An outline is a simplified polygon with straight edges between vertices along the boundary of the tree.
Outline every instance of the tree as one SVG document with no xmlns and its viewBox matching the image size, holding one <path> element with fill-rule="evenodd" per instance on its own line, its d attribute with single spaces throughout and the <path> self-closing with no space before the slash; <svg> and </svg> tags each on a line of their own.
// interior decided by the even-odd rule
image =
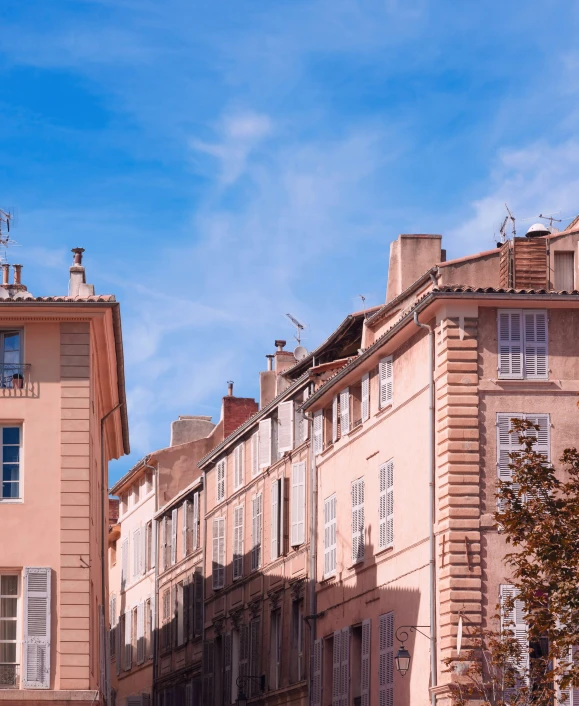
<svg viewBox="0 0 579 706">
<path fill-rule="evenodd" d="M 491 706 L 535 704 L 539 706 L 551 706 L 555 697 L 564 703 L 571 688 L 579 686 L 579 662 L 574 659 L 575 648 L 579 645 L 579 452 L 574 448 L 565 450 L 560 460 L 563 473 L 558 474 L 545 457 L 534 449 L 539 431 L 538 425 L 526 420 L 513 419 L 511 433 L 518 435 L 520 450 L 510 454 L 511 479 L 497 482 L 498 508 L 495 518 L 506 543 L 513 548 L 504 559 L 510 570 L 515 592 L 503 606 L 499 630 L 471 630 L 471 644 L 459 660 L 447 660 L 447 665 L 458 675 L 452 687 L 455 704 L 460 705 L 473 698 Z M 528 642 L 515 635 L 510 617 L 515 608 L 523 610 L 528 631 Z"/>
</svg>

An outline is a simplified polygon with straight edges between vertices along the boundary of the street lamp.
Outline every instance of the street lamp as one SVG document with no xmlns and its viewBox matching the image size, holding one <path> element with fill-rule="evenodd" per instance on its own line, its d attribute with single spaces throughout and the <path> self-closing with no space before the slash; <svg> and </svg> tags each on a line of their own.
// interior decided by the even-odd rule
<svg viewBox="0 0 579 706">
<path fill-rule="evenodd" d="M 402 677 L 407 673 L 410 667 L 411 655 L 404 644 L 409 638 L 409 634 L 404 628 L 408 628 L 410 632 L 418 632 L 429 639 L 429 636 L 422 632 L 420 628 L 426 629 L 430 629 L 430 626 L 400 626 L 395 633 L 396 638 L 401 644 L 395 656 L 395 663 L 396 669 Z"/>
</svg>

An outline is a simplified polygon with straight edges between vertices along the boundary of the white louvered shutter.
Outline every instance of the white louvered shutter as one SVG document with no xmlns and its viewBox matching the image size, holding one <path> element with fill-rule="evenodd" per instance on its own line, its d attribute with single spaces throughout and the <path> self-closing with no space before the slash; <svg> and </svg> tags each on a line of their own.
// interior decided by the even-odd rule
<svg viewBox="0 0 579 706">
<path fill-rule="evenodd" d="M 225 581 L 225 518 L 214 518 L 213 523 L 213 545 L 212 568 L 212 584 L 214 589 L 218 589 L 223 588 Z"/>
<path fill-rule="evenodd" d="M 523 415 L 519 413 L 499 413 L 497 416 L 497 475 L 500 481 L 510 481 L 512 478 L 512 471 L 510 467 L 511 461 L 510 454 L 518 451 L 522 448 L 519 443 L 517 434 L 511 431 L 513 418 L 523 418 Z M 498 510 L 502 512 L 503 506 L 499 500 L 498 505 Z"/>
<path fill-rule="evenodd" d="M 147 571 L 147 530 L 146 525 L 141 528 L 141 540 L 140 563 L 140 573 L 143 577 Z"/>
<path fill-rule="evenodd" d="M 258 431 L 252 435 L 251 440 L 252 471 L 252 478 L 256 477 L 259 472 L 259 436 Z"/>
<path fill-rule="evenodd" d="M 352 518 L 352 562 L 355 563 L 364 559 L 365 541 L 365 524 L 364 501 L 365 491 L 364 478 L 353 481 L 351 488 Z"/>
<path fill-rule="evenodd" d="M 517 598 L 518 592 L 516 588 L 509 584 L 501 584 L 500 592 L 501 631 L 511 633 L 519 644 L 520 650 L 520 658 L 516 665 L 523 681 L 527 681 L 529 662 L 529 649 L 528 628 L 525 621 L 524 609 L 523 602 Z M 512 599 L 512 606 L 508 606 L 508 602 Z"/>
<path fill-rule="evenodd" d="M 50 689 L 50 656 L 51 634 L 51 569 L 42 567 L 25 567 L 24 572 L 24 602 L 23 687 L 31 689 Z"/>
<path fill-rule="evenodd" d="M 177 559 L 177 535 L 178 513 L 178 509 L 176 508 L 172 510 L 172 519 L 171 556 L 171 564 L 174 565 Z"/>
<path fill-rule="evenodd" d="M 394 476 L 393 461 L 391 460 L 386 463 L 381 465 L 379 471 L 379 487 L 380 491 L 379 502 L 379 549 L 383 549 L 394 545 Z"/>
<path fill-rule="evenodd" d="M 323 639 L 319 639 L 314 642 L 313 667 L 312 700 L 312 706 L 322 706 L 322 682 L 323 646 Z"/>
<path fill-rule="evenodd" d="M 340 400 L 339 404 L 340 414 L 340 427 L 342 436 L 350 432 L 350 395 L 349 388 L 347 388 L 340 393 Z"/>
<path fill-rule="evenodd" d="M 360 706 L 370 706 L 370 686 L 371 664 L 371 619 L 365 619 L 362 624 L 361 655 L 361 691 L 360 689 L 361 699 Z"/>
<path fill-rule="evenodd" d="M 216 500 L 219 504 L 225 497 L 226 475 L 226 458 L 220 460 L 217 464 L 216 468 L 217 472 L 216 491 Z"/>
<path fill-rule="evenodd" d="M 124 620 L 124 616 L 120 615 L 115 629 L 115 648 L 116 668 L 116 672 L 117 676 L 121 673 L 123 657 L 122 654 L 123 646 L 121 642 L 121 626 L 123 626 Z"/>
<path fill-rule="evenodd" d="M 342 630 L 341 645 L 340 687 L 340 706 L 349 706 L 350 668 L 350 628 L 347 627 Z"/>
<path fill-rule="evenodd" d="M 242 487 L 244 480 L 244 444 L 240 443 L 234 450 L 234 485 L 236 490 Z"/>
<path fill-rule="evenodd" d="M 338 440 L 339 428 L 339 400 L 338 396 L 333 397 L 332 412 L 332 440 L 334 443 Z"/>
<path fill-rule="evenodd" d="M 157 629 L 156 596 L 154 589 L 150 597 L 150 631 L 147 637 L 149 649 L 148 658 L 151 659 L 153 658 L 153 635 Z"/>
<path fill-rule="evenodd" d="M 137 633 L 136 637 L 137 647 L 137 664 L 142 664 L 145 658 L 144 651 L 144 603 L 139 603 L 137 607 Z"/>
<path fill-rule="evenodd" d="M 392 403 L 393 395 L 393 363 L 392 356 L 388 356 L 380 360 L 379 365 L 379 376 L 380 398 L 380 408 L 383 408 Z"/>
<path fill-rule="evenodd" d="M 252 500 L 252 543 L 251 564 L 252 570 L 257 570 L 261 565 L 262 524 L 262 495 L 258 493 Z"/>
<path fill-rule="evenodd" d="M 361 388 L 361 396 L 362 418 L 362 422 L 367 421 L 370 417 L 370 380 L 369 373 L 367 373 L 362 377 Z"/>
<path fill-rule="evenodd" d="M 122 563 L 121 566 L 121 590 L 124 590 L 128 582 L 129 555 L 129 545 L 128 538 L 125 538 L 122 543 L 121 548 L 122 557 L 121 558 Z"/>
<path fill-rule="evenodd" d="M 336 570 L 336 504 L 337 502 L 336 495 L 334 495 L 324 501 L 324 577 L 328 577 L 334 574 Z"/>
<path fill-rule="evenodd" d="M 233 579 L 239 579 L 243 574 L 243 545 L 244 523 L 244 506 L 239 506 L 234 508 L 234 536 L 233 559 L 233 564 L 232 568 L 233 574 Z"/>
<path fill-rule="evenodd" d="M 323 409 L 318 411 L 314 412 L 313 419 L 313 440 L 314 452 L 316 455 L 320 454 L 323 450 Z"/>
<path fill-rule="evenodd" d="M 334 632 L 333 643 L 332 668 L 332 706 L 341 706 L 341 658 L 342 654 L 341 649 L 341 644 L 342 632 L 339 630 Z"/>
<path fill-rule="evenodd" d="M 196 550 L 199 546 L 200 538 L 199 534 L 200 522 L 199 508 L 200 496 L 200 492 L 195 492 L 193 498 L 193 526 L 192 530 L 193 534 L 193 550 Z"/>
<path fill-rule="evenodd" d="M 379 695 L 378 706 L 394 706 L 394 613 L 390 612 L 379 616 Z"/>
<path fill-rule="evenodd" d="M 519 379 L 523 377 L 523 343 L 522 314 L 521 310 L 499 310 L 498 317 L 498 370 L 499 378 L 508 379 Z"/>
<path fill-rule="evenodd" d="M 568 686 L 564 689 L 558 689 L 558 704 L 561 706 L 579 706 L 579 687 Z M 573 646 L 569 648 L 568 661 L 569 665 L 571 665 L 579 660 L 579 646 Z"/>
<path fill-rule="evenodd" d="M 140 532 L 140 528 L 138 528 L 133 531 L 133 577 L 136 578 L 140 575 L 140 553 L 141 549 Z"/>
<path fill-rule="evenodd" d="M 291 546 L 298 546 L 304 543 L 305 539 L 305 462 L 301 462 L 292 465 L 291 486 Z"/>
<path fill-rule="evenodd" d="M 191 529 L 189 526 L 189 510 L 190 502 L 187 500 L 185 500 L 182 505 L 182 513 L 183 517 L 182 530 L 182 558 L 186 557 L 188 553 L 189 544 L 188 540 L 188 536 Z"/>
<path fill-rule="evenodd" d="M 269 418 L 259 422 L 259 465 L 260 469 L 270 466 L 272 462 L 272 420 Z"/>
<path fill-rule="evenodd" d="M 278 479 L 272 480 L 271 485 L 271 537 L 272 541 L 271 546 L 271 559 L 272 561 L 276 559 L 280 556 L 279 545 L 280 547 L 280 531 L 279 514 L 280 500 L 279 496 L 280 488 L 280 483 Z"/>
<path fill-rule="evenodd" d="M 279 404 L 278 409 L 278 453 L 281 454 L 284 452 L 293 450 L 294 442 L 294 401 L 288 401 Z"/>
<path fill-rule="evenodd" d="M 529 312 L 525 311 L 523 315 L 524 321 L 524 339 L 525 343 L 524 354 L 524 362 L 525 378 L 530 379 L 548 379 L 548 335 L 547 312 L 541 311 Z"/>
<path fill-rule="evenodd" d="M 125 671 L 129 671 L 132 666 L 132 610 L 125 611 L 125 656 L 124 667 Z"/>
<path fill-rule="evenodd" d="M 223 704 L 226 706 L 232 703 L 232 636 L 231 632 L 227 632 L 223 638 L 223 660 L 224 664 L 223 687 Z"/>
</svg>

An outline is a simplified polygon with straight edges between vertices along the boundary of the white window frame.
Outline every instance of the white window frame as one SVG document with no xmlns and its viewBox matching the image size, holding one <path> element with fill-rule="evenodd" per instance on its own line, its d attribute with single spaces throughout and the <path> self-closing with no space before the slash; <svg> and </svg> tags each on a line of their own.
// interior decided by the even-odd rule
<svg viewBox="0 0 579 706">
<path fill-rule="evenodd" d="M 23 424 L 4 424 L 0 426 L 0 502 L 5 504 L 16 503 L 23 503 L 24 480 L 23 475 Z M 5 444 L 9 447 L 19 447 L 18 474 L 18 497 L 3 497 L 3 474 L 4 462 L 7 465 L 15 465 L 10 461 L 4 461 L 4 442 L 3 437 L 5 429 L 19 429 L 19 441 L 18 445 L 14 444 Z"/>
<path fill-rule="evenodd" d="M 22 621 L 22 577 L 20 573 L 15 571 L 0 571 L 0 599 L 4 598 L 11 599 L 16 599 L 16 618 L 1 617 L 0 622 L 16 622 L 16 635 L 15 640 L 0 639 L 0 644 L 15 644 L 15 659 L 13 663 L 6 662 L 3 664 L 12 664 L 22 666 L 21 661 L 22 641 L 21 643 Z M 16 595 L 3 594 L 1 590 L 1 579 L 4 577 L 15 577 L 17 581 L 17 588 Z"/>
</svg>

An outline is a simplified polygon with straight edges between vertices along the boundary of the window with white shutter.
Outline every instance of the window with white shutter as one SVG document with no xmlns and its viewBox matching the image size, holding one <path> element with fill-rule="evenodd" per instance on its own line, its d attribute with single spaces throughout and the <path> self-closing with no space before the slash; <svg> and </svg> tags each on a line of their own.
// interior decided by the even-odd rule
<svg viewBox="0 0 579 706">
<path fill-rule="evenodd" d="M 529 665 L 529 647 L 528 628 L 525 620 L 524 607 L 523 602 L 517 598 L 518 594 L 518 590 L 513 586 L 508 584 L 502 584 L 500 587 L 500 600 L 501 632 L 512 634 L 518 643 L 520 648 L 520 655 L 515 666 L 523 681 L 527 681 Z"/>
<path fill-rule="evenodd" d="M 202 635 L 204 627 L 203 622 L 204 588 L 204 581 L 201 566 L 196 566 L 193 576 L 194 584 L 194 634 L 198 636 Z"/>
<path fill-rule="evenodd" d="M 334 631 L 332 654 L 332 706 L 341 706 L 342 685 L 341 662 L 342 652 L 341 648 L 342 630 Z"/>
<path fill-rule="evenodd" d="M 361 398 L 362 420 L 363 422 L 368 420 L 370 417 L 370 377 L 368 372 L 362 377 L 361 388 Z"/>
<path fill-rule="evenodd" d="M 225 583 L 225 517 L 213 518 L 213 544 L 212 567 L 212 584 L 214 589 L 220 589 L 224 587 Z"/>
<path fill-rule="evenodd" d="M 280 481 L 277 479 L 272 479 L 271 484 L 271 559 L 272 561 L 276 559 L 280 556 L 280 518 L 279 514 L 280 508 Z"/>
<path fill-rule="evenodd" d="M 124 647 L 125 653 L 125 657 L 123 665 L 125 671 L 129 671 L 132 666 L 132 610 L 125 611 L 125 643 Z"/>
<path fill-rule="evenodd" d="M 195 492 L 193 498 L 193 550 L 198 549 L 200 544 L 200 492 Z"/>
<path fill-rule="evenodd" d="M 137 634 L 136 638 L 137 646 L 137 664 L 142 664 L 145 659 L 145 643 L 144 622 L 145 624 L 144 615 L 144 603 L 139 603 L 137 607 Z"/>
<path fill-rule="evenodd" d="M 42 567 L 25 567 L 24 572 L 24 609 L 23 672 L 23 688 L 34 689 L 50 689 L 51 604 L 51 569 Z"/>
<path fill-rule="evenodd" d="M 548 312 L 544 310 L 498 310 L 498 374 L 500 379 L 548 379 Z"/>
<path fill-rule="evenodd" d="M 305 539 L 305 480 L 306 466 L 305 462 L 292 464 L 291 479 L 291 546 L 298 546 L 304 543 Z"/>
<path fill-rule="evenodd" d="M 122 541 L 121 550 L 121 590 L 124 591 L 127 585 L 129 578 L 129 541 L 127 537 Z"/>
<path fill-rule="evenodd" d="M 350 676 L 350 627 L 347 627 L 342 630 L 341 644 L 340 695 L 340 706 L 349 706 Z"/>
<path fill-rule="evenodd" d="M 360 706 L 370 706 L 370 686 L 371 664 L 371 619 L 365 619 L 362 624 L 361 657 L 360 679 L 361 683 L 360 688 Z"/>
<path fill-rule="evenodd" d="M 393 459 L 381 465 L 379 469 L 379 549 L 382 549 L 393 546 L 394 542 L 394 478 Z"/>
<path fill-rule="evenodd" d="M 233 693 L 232 688 L 232 632 L 227 632 L 223 637 L 223 665 L 224 669 L 223 678 L 223 702 L 224 706 L 227 706 L 232 703 L 232 697 Z"/>
<path fill-rule="evenodd" d="M 560 706 L 579 706 L 579 687 L 568 686 L 564 689 L 558 689 L 558 697 L 557 701 Z M 579 646 L 570 646 L 567 661 L 569 667 L 571 666 L 579 660 Z"/>
<path fill-rule="evenodd" d="M 364 479 L 362 478 L 353 482 L 351 486 L 352 522 L 352 562 L 356 563 L 364 559 L 365 547 L 365 521 L 364 504 L 365 488 Z"/>
<path fill-rule="evenodd" d="M 336 395 L 333 399 L 332 410 L 332 440 L 334 444 L 339 438 L 339 396 Z"/>
<path fill-rule="evenodd" d="M 190 550 L 189 533 L 190 535 L 190 502 L 187 500 L 185 500 L 182 505 L 182 557 L 185 558 Z"/>
<path fill-rule="evenodd" d="M 171 565 L 175 565 L 177 558 L 177 535 L 178 513 L 178 509 L 174 508 L 172 511 L 172 519 L 171 558 Z"/>
<path fill-rule="evenodd" d="M 243 574 L 243 543 L 244 533 L 244 507 L 241 505 L 234 508 L 233 551 L 232 575 L 234 580 L 239 579 Z"/>
<path fill-rule="evenodd" d="M 252 478 L 256 477 L 259 472 L 259 436 L 258 431 L 252 435 L 251 440 L 252 469 Z"/>
<path fill-rule="evenodd" d="M 270 466 L 272 462 L 272 418 L 259 421 L 259 469 Z"/>
<path fill-rule="evenodd" d="M 133 578 L 136 579 L 140 574 L 141 561 L 140 557 L 141 547 L 141 540 L 140 542 L 141 531 L 139 527 L 133 531 Z"/>
<path fill-rule="evenodd" d="M 322 684 L 323 674 L 322 670 L 323 662 L 323 639 L 319 639 L 314 642 L 313 667 L 312 698 L 312 706 L 322 706 Z"/>
<path fill-rule="evenodd" d="M 261 493 L 253 497 L 252 502 L 252 541 L 251 564 L 252 571 L 256 570 L 260 568 L 262 559 L 261 555 L 262 539 L 262 497 Z"/>
<path fill-rule="evenodd" d="M 216 466 L 217 477 L 216 482 L 216 502 L 219 503 L 223 501 L 225 497 L 226 487 L 226 459 L 224 458 L 219 461 Z"/>
<path fill-rule="evenodd" d="M 388 356 L 380 360 L 379 365 L 379 376 L 380 398 L 380 409 L 384 408 L 392 403 L 393 397 L 393 361 L 392 356 Z"/>
<path fill-rule="evenodd" d="M 339 404 L 340 414 L 340 427 L 342 436 L 350 432 L 350 391 L 348 387 L 340 393 L 340 400 Z"/>
<path fill-rule="evenodd" d="M 286 401 L 278 405 L 278 452 L 280 455 L 287 451 L 293 450 L 294 444 L 294 401 Z"/>
<path fill-rule="evenodd" d="M 323 452 L 323 410 L 319 410 L 313 413 L 313 439 L 314 453 L 317 455 Z"/>
<path fill-rule="evenodd" d="M 324 501 L 324 578 L 335 575 L 336 569 L 337 537 L 336 513 L 337 501 L 335 493 Z"/>
<path fill-rule="evenodd" d="M 244 482 L 244 444 L 242 441 L 234 450 L 234 489 L 236 490 L 242 487 Z"/>
<path fill-rule="evenodd" d="M 378 706 L 394 706 L 394 613 L 390 612 L 379 616 L 379 658 L 378 681 L 379 685 L 378 700 Z"/>
</svg>

